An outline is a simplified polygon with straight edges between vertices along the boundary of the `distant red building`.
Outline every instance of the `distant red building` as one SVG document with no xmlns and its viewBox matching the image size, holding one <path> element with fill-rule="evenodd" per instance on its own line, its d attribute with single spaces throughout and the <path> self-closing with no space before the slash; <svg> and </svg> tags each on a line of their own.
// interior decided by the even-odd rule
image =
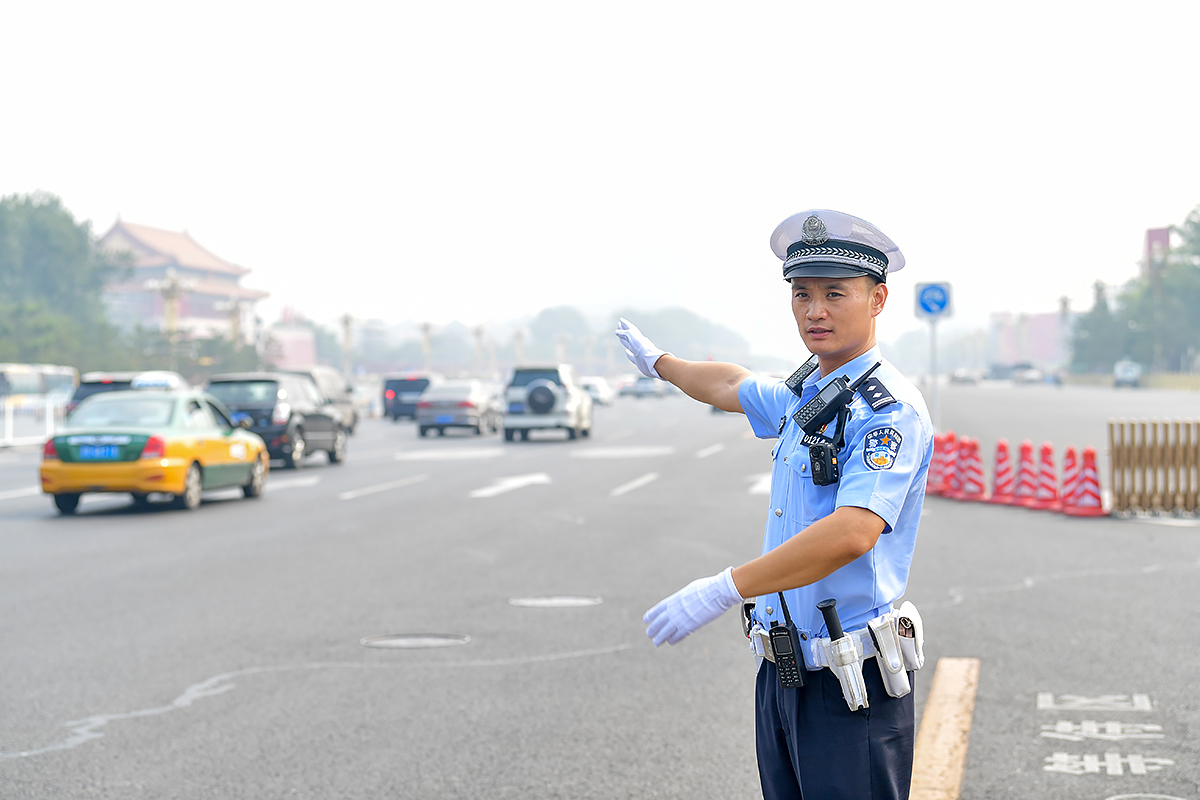
<svg viewBox="0 0 1200 800">
<path fill-rule="evenodd" d="M 1064 310 L 1060 312 L 1033 314 L 994 313 L 990 316 L 987 350 L 987 357 L 990 363 L 1001 365 L 1030 364 L 1039 369 L 1050 372 L 1065 369 L 1070 358 L 1070 333 L 1076 313 Z"/>
<path fill-rule="evenodd" d="M 196 337 L 227 336 L 247 341 L 253 332 L 246 320 L 252 320 L 254 304 L 268 296 L 267 292 L 244 287 L 239 282 L 250 270 L 224 260 L 205 249 L 185 232 L 174 232 L 118 220 L 99 241 L 101 249 L 131 254 L 133 274 L 128 280 L 104 287 L 111 321 L 123 327 L 141 326 L 162 329 L 167 328 L 168 306 L 164 286 L 173 283 L 179 290 L 175 330 Z"/>
</svg>

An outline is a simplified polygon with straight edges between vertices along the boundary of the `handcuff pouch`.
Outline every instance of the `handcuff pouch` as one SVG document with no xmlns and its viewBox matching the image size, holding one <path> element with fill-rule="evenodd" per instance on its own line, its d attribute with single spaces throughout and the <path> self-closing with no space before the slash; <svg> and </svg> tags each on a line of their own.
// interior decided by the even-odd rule
<svg viewBox="0 0 1200 800">
<path fill-rule="evenodd" d="M 901 651 L 906 668 L 912 670 L 920 670 L 924 663 L 923 642 L 924 637 L 923 624 L 920 614 L 914 604 L 910 601 L 905 601 L 895 613 L 897 620 Z"/>
<path fill-rule="evenodd" d="M 909 681 L 901 648 L 897 617 L 893 611 L 867 622 L 876 650 L 876 660 L 884 686 L 890 696 L 898 698 L 907 695 L 912 689 Z"/>
</svg>

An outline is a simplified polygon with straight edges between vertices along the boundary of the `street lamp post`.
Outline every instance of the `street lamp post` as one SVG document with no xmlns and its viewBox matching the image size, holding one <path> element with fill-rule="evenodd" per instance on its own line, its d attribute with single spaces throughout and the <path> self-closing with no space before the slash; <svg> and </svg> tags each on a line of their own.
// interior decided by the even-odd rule
<svg viewBox="0 0 1200 800">
<path fill-rule="evenodd" d="M 146 290 L 159 293 L 164 301 L 164 325 L 166 329 L 168 345 L 168 368 L 172 371 L 177 371 L 177 356 L 176 352 L 179 303 L 184 293 L 195 287 L 196 281 L 191 279 L 179 278 L 174 267 L 168 266 L 164 278 L 145 281 L 144 286 Z"/>
</svg>

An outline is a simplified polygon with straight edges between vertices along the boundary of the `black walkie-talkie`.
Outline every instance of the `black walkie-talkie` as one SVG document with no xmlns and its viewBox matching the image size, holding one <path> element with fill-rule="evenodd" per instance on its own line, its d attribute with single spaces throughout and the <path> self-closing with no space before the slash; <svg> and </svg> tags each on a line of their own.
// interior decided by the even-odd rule
<svg viewBox="0 0 1200 800">
<path fill-rule="evenodd" d="M 797 636 L 783 595 L 781 591 L 778 594 L 786 625 L 774 620 L 769 631 L 769 636 L 781 687 L 786 688 L 800 688 L 804 686 L 806 670 L 802 656 L 798 652 L 795 644 Z"/>
<path fill-rule="evenodd" d="M 839 376 L 830 381 L 820 392 L 793 415 L 795 422 L 808 434 L 816 434 L 837 416 L 838 412 L 850 402 L 858 388 L 882 362 L 877 362 L 851 385 L 845 376 Z"/>
</svg>

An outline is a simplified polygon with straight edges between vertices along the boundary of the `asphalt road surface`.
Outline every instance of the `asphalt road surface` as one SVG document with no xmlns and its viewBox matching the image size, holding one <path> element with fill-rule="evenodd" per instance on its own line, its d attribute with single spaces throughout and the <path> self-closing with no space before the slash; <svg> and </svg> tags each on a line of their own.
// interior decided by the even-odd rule
<svg viewBox="0 0 1200 800">
<path fill-rule="evenodd" d="M 264 498 L 245 501 L 238 492 L 215 492 L 194 512 L 134 509 L 126 496 L 86 496 L 76 517 L 60 517 L 37 491 L 37 451 L 0 451 L 0 798 L 759 798 L 753 751 L 753 663 L 733 612 L 674 647 L 653 648 L 640 621 L 645 609 L 690 581 L 758 555 L 764 519 L 770 444 L 750 437 L 744 420 L 673 395 L 597 409 L 593 438 L 571 442 L 548 432 L 525 444 L 463 434 L 420 439 L 411 424 L 364 420 L 342 466 L 315 455 L 303 470 L 273 470 Z M 920 710 L 939 657 L 978 657 L 981 669 L 962 791 L 964 799 L 1161 797 L 1200 800 L 1200 765 L 1196 599 L 1200 575 L 1200 526 L 1187 519 L 1073 519 L 1051 513 L 930 498 L 926 508 L 908 594 L 926 620 L 927 667 L 916 677 Z M 1046 387 L 954 386 L 941 393 L 942 425 L 991 443 L 1000 437 L 1104 448 L 1108 417 L 1195 417 L 1196 395 Z M 365 647 L 359 641 L 378 636 L 420 647 Z"/>
</svg>

